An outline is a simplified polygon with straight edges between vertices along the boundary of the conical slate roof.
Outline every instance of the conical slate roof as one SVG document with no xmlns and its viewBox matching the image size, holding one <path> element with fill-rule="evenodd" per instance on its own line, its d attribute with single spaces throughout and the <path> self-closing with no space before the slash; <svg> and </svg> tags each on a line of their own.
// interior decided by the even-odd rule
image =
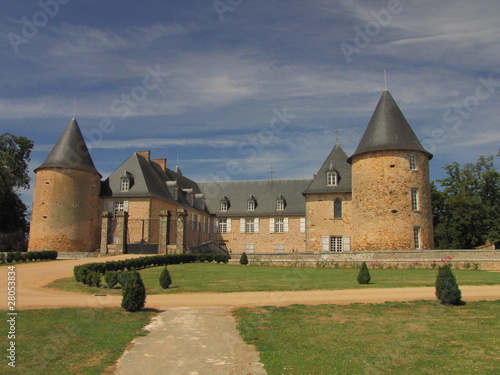
<svg viewBox="0 0 500 375">
<path fill-rule="evenodd" d="M 387 89 L 382 94 L 380 99 L 372 116 L 361 140 L 355 152 L 348 160 L 349 164 L 353 157 L 357 155 L 369 152 L 391 150 L 407 150 L 420 151 L 426 153 L 431 160 L 432 154 L 425 150 L 418 139 L 391 95 Z"/>
<path fill-rule="evenodd" d="M 304 193 L 304 194 L 313 193 L 337 193 L 352 192 L 352 187 L 351 181 L 352 179 L 352 166 L 347 161 L 347 156 L 338 142 L 334 147 L 316 175 Z M 327 185 L 327 172 L 334 170 L 338 172 L 338 184 L 334 186 Z"/>
<path fill-rule="evenodd" d="M 64 168 L 88 171 L 99 174 L 95 167 L 75 117 L 73 118 L 62 135 L 45 160 L 35 171 L 48 168 Z"/>
</svg>

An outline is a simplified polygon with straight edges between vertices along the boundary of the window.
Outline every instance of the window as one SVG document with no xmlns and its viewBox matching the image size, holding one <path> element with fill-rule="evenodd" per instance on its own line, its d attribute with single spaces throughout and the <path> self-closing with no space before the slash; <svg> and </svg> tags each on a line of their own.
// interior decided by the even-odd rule
<svg viewBox="0 0 500 375">
<path fill-rule="evenodd" d="M 254 253 L 255 251 L 255 244 L 253 243 L 245 243 L 244 246 L 244 251 L 247 253 Z"/>
<path fill-rule="evenodd" d="M 254 211 L 256 206 L 256 201 L 253 199 L 251 199 L 247 201 L 247 210 L 250 211 Z"/>
<path fill-rule="evenodd" d="M 335 186 L 337 185 L 338 173 L 335 171 L 328 171 L 327 174 L 327 185 L 330 186 Z"/>
<path fill-rule="evenodd" d="M 124 212 L 124 203 L 123 201 L 121 202 L 115 202 L 114 205 L 114 216 L 115 216 L 120 212 Z"/>
<path fill-rule="evenodd" d="M 330 236 L 330 245 L 329 250 L 332 252 L 342 252 L 343 247 L 342 244 L 342 237 L 340 236 Z"/>
<path fill-rule="evenodd" d="M 121 178 L 120 185 L 120 191 L 124 192 L 129 191 L 130 187 L 130 178 Z"/>
<path fill-rule="evenodd" d="M 226 200 L 222 200 L 220 203 L 220 211 L 227 211 L 228 209 L 228 201 Z"/>
<path fill-rule="evenodd" d="M 284 219 L 282 218 L 276 218 L 275 221 L 275 233 L 284 233 Z"/>
<path fill-rule="evenodd" d="M 253 218 L 246 218 L 245 221 L 245 233 L 255 233 L 255 219 Z"/>
<path fill-rule="evenodd" d="M 221 233 L 227 233 L 227 219 L 223 218 L 220 218 L 218 222 L 218 232 Z"/>
<path fill-rule="evenodd" d="M 301 217 L 300 220 L 300 233 L 305 233 L 306 231 L 306 219 L 305 217 Z"/>
<path fill-rule="evenodd" d="M 342 217 L 342 199 L 338 198 L 336 198 L 334 202 L 334 218 L 337 219 L 341 219 Z"/>
<path fill-rule="evenodd" d="M 284 243 L 275 243 L 274 248 L 275 253 L 284 253 Z"/>
<path fill-rule="evenodd" d="M 414 248 L 417 249 L 421 249 L 421 241 L 420 234 L 421 228 L 419 227 L 414 227 Z"/>
<path fill-rule="evenodd" d="M 411 191 L 411 198 L 412 210 L 414 211 L 418 211 L 419 209 L 419 189 L 415 188 L 412 188 Z"/>
<path fill-rule="evenodd" d="M 179 190 L 176 186 L 173 191 L 174 193 L 174 200 L 178 200 L 178 192 Z"/>
<path fill-rule="evenodd" d="M 277 202 L 276 208 L 279 212 L 280 211 L 284 210 L 285 206 L 285 204 L 284 199 L 278 199 Z"/>
<path fill-rule="evenodd" d="M 330 236 L 322 236 L 322 252 L 350 252 L 350 236 L 340 236 L 338 235 Z"/>
<path fill-rule="evenodd" d="M 412 155 L 409 156 L 409 166 L 410 170 L 415 170 L 417 169 L 417 165 L 416 156 L 412 154 Z"/>
</svg>

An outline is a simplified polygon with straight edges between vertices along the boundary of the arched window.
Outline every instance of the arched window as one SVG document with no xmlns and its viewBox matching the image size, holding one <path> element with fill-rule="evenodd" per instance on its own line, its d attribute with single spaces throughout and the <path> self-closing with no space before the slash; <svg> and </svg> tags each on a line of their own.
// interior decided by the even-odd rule
<svg viewBox="0 0 500 375">
<path fill-rule="evenodd" d="M 337 219 L 341 219 L 342 217 L 342 199 L 338 198 L 336 198 L 334 202 L 334 218 Z"/>
</svg>

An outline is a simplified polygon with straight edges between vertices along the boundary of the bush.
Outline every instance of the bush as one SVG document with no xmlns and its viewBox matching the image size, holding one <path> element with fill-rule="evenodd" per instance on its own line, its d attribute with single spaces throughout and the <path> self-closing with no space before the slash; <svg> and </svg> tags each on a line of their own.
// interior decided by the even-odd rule
<svg viewBox="0 0 500 375">
<path fill-rule="evenodd" d="M 146 293 L 145 288 L 140 275 L 137 271 L 123 273 L 128 275 L 121 279 L 126 280 L 124 287 L 122 290 L 122 301 L 121 305 L 125 310 L 129 312 L 133 312 L 141 310 L 145 306 Z"/>
<path fill-rule="evenodd" d="M 359 284 L 369 284 L 371 279 L 371 278 L 366 262 L 363 262 L 357 279 Z"/>
<path fill-rule="evenodd" d="M 0 255 L 0 259 L 1 263 L 6 263 L 6 257 L 5 253 L 3 253 Z"/>
<path fill-rule="evenodd" d="M 243 265 L 247 265 L 248 263 L 248 258 L 246 253 L 244 252 L 241 256 L 239 262 Z"/>
<path fill-rule="evenodd" d="M 449 265 L 446 265 L 439 267 L 435 285 L 436 291 L 435 291 L 437 299 L 439 299 L 442 304 L 455 305 L 462 305 L 463 303 L 461 299 L 461 291 L 458 286 L 456 279 Z"/>
<path fill-rule="evenodd" d="M 167 268 L 168 267 L 165 267 L 162 272 L 160 276 L 159 282 L 161 287 L 164 289 L 168 289 L 172 282 L 170 274 Z"/>
<path fill-rule="evenodd" d="M 118 275 L 117 271 L 106 271 L 105 274 L 105 281 L 108 287 L 108 288 L 113 289 L 118 283 Z"/>
<path fill-rule="evenodd" d="M 99 272 L 93 271 L 89 271 L 91 272 L 87 272 L 85 280 L 85 284 L 91 287 L 100 287 L 100 279 L 101 275 Z"/>
<path fill-rule="evenodd" d="M 13 263 L 15 258 L 14 253 L 10 252 L 6 254 L 8 255 L 7 256 L 6 259 L 7 263 Z"/>
</svg>

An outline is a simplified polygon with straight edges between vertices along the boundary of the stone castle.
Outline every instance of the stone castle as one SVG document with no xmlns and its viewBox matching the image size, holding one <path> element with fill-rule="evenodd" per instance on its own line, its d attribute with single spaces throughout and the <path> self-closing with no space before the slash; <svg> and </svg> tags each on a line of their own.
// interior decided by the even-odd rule
<svg viewBox="0 0 500 375">
<path fill-rule="evenodd" d="M 173 170 L 167 167 L 167 159 L 151 159 L 150 151 L 139 151 L 133 154 L 104 181 L 95 167 L 74 117 L 42 165 L 37 168 L 29 244 L 29 251 L 52 250 L 67 252 L 100 252 L 104 254 L 139 253 L 173 253 L 222 249 L 235 253 L 257 253 L 399 251 L 434 248 L 428 161 L 433 157 L 424 149 L 389 92 L 385 89 L 354 154 L 348 157 L 337 142 L 313 179 L 206 182 L 198 183 L 184 176 L 178 166 Z"/>
</svg>

